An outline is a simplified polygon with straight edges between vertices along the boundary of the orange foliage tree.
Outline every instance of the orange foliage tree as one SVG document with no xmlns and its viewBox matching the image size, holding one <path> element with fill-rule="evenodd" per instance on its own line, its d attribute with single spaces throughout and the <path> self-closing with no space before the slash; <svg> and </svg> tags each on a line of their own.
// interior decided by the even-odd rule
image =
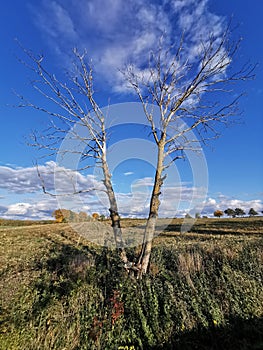
<svg viewBox="0 0 263 350">
<path fill-rule="evenodd" d="M 217 210 L 214 212 L 214 216 L 216 217 L 220 217 L 219 218 L 224 215 L 223 211 L 219 210 Z"/>
<path fill-rule="evenodd" d="M 81 222 L 86 221 L 88 220 L 88 216 L 87 213 L 84 212 L 76 213 L 71 210 L 65 209 L 56 209 L 52 214 L 52 215 L 56 220 L 57 223 L 68 222 Z"/>
<path fill-rule="evenodd" d="M 95 220 L 98 220 L 100 216 L 98 213 L 93 213 L 92 216 Z"/>
<path fill-rule="evenodd" d="M 61 209 L 59 209 L 55 210 L 52 214 L 52 218 L 53 217 L 55 218 L 57 223 L 60 223 L 64 221 L 64 217 Z"/>
</svg>

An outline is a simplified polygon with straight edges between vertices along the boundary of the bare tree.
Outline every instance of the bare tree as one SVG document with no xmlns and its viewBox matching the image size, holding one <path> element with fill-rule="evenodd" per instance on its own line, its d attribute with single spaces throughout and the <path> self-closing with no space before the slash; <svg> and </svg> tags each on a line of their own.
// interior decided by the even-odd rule
<svg viewBox="0 0 263 350">
<path fill-rule="evenodd" d="M 166 177 L 165 170 L 175 161 L 185 157 L 185 151 L 200 151 L 199 143 L 192 136 L 193 131 L 198 134 L 199 140 L 205 144 L 208 140 L 218 137 L 220 133 L 217 124 L 227 124 L 230 117 L 237 115 L 239 99 L 243 94 L 234 95 L 232 87 L 235 83 L 253 78 L 254 66 L 247 64 L 243 66 L 237 72 L 231 72 L 232 62 L 236 56 L 239 47 L 240 41 L 233 43 L 229 40 L 231 31 L 229 26 L 221 37 L 214 37 L 212 33 L 206 41 L 201 40 L 194 56 L 187 54 L 187 46 L 183 36 L 177 46 L 173 45 L 168 48 L 161 39 L 156 51 L 150 54 L 148 67 L 140 71 L 131 65 L 127 67 L 123 73 L 126 80 L 136 93 L 142 105 L 147 120 L 151 129 L 153 138 L 157 148 L 156 170 L 151 196 L 149 213 L 143 239 L 141 250 L 135 266 L 127 260 L 123 239 L 118 208 L 107 160 L 107 131 L 105 125 L 105 116 L 94 98 L 93 77 L 92 67 L 85 60 L 85 56 L 74 50 L 76 60 L 75 67 L 75 73 L 69 77 L 69 85 L 62 82 L 44 68 L 43 63 L 43 56 L 35 57 L 31 52 L 25 51 L 33 63 L 31 67 L 39 79 L 33 82 L 33 87 L 50 102 L 56 106 L 55 111 L 40 107 L 20 96 L 22 100 L 21 106 L 28 106 L 49 114 L 52 118 L 51 128 L 46 134 L 34 135 L 34 146 L 42 149 L 46 149 L 53 155 L 60 151 L 60 143 L 73 125 L 80 125 L 86 129 L 86 135 L 80 135 L 72 131 L 72 137 L 86 144 L 85 151 L 80 151 L 81 160 L 92 161 L 82 169 L 94 166 L 94 161 L 102 167 L 104 188 L 110 203 L 109 208 L 116 246 L 126 267 L 136 270 L 139 277 L 147 273 L 155 230 L 159 211 L 161 190 Z M 159 116 L 157 122 L 153 112 L 153 106 L 157 106 L 159 110 Z M 71 194 L 92 191 L 95 188 L 73 192 Z M 77 152 L 77 150 L 67 149 L 64 153 Z M 42 182 L 43 191 L 47 193 L 44 182 Z M 80 103 L 84 97 L 84 102 Z"/>
<path fill-rule="evenodd" d="M 233 91 L 233 85 L 238 82 L 253 78 L 254 65 L 246 64 L 237 71 L 231 72 L 232 63 L 236 58 L 240 41 L 231 42 L 230 38 L 231 34 L 230 24 L 221 37 L 215 37 L 212 33 L 204 43 L 201 39 L 196 57 L 189 57 L 186 44 L 183 35 L 177 47 L 171 46 L 167 49 L 161 39 L 157 50 L 150 55 L 148 67 L 141 70 L 131 65 L 127 66 L 123 73 L 129 84 L 133 88 L 142 104 L 146 118 L 151 128 L 152 134 L 158 150 L 154 183 L 152 191 L 149 213 L 140 255 L 137 264 L 141 274 L 145 274 L 148 269 L 154 234 L 159 211 L 161 188 L 166 177 L 164 173 L 166 168 L 174 161 L 183 157 L 186 150 L 199 151 L 190 135 L 194 130 L 202 143 L 219 136 L 219 129 L 216 124 L 227 124 L 230 117 L 238 114 L 238 103 L 242 93 L 235 95 Z M 152 104 L 159 107 L 159 118 L 157 122 L 153 115 Z"/>
<path fill-rule="evenodd" d="M 51 101 L 52 110 L 37 105 L 19 95 L 21 100 L 20 107 L 30 107 L 48 114 L 51 118 L 51 125 L 45 132 L 37 133 L 33 133 L 33 143 L 30 144 L 39 149 L 47 151 L 49 156 L 64 153 L 79 153 L 80 159 L 85 161 L 85 165 L 80 170 L 84 170 L 90 167 L 98 166 L 102 168 L 103 177 L 104 191 L 107 195 L 110 206 L 109 211 L 113 229 L 116 246 L 120 253 L 121 258 L 126 265 L 128 263 L 124 245 L 117 202 L 113 187 L 110 173 L 107 161 L 107 131 L 105 125 L 105 115 L 97 103 L 94 97 L 93 76 L 93 72 L 91 64 L 86 63 L 85 54 L 80 54 L 75 48 L 73 51 L 75 59 L 74 64 L 74 71 L 70 74 L 66 83 L 64 83 L 49 72 L 43 65 L 44 60 L 43 56 L 36 57 L 33 53 L 22 48 L 25 53 L 30 60 L 29 64 L 24 62 L 35 74 L 37 79 L 32 82 L 32 87 L 48 101 L 47 106 Z M 69 134 L 72 139 L 73 139 L 86 146 L 72 149 L 61 150 L 60 145 L 65 136 Z M 38 169 L 38 174 L 42 184 L 43 192 L 54 196 L 58 196 L 47 190 L 41 173 Z M 90 188 L 82 190 L 74 189 L 68 194 L 70 195 L 94 191 L 97 188 Z M 84 129 L 86 133 L 78 133 L 79 129 Z M 58 195 L 68 195 L 64 193 Z"/>
</svg>

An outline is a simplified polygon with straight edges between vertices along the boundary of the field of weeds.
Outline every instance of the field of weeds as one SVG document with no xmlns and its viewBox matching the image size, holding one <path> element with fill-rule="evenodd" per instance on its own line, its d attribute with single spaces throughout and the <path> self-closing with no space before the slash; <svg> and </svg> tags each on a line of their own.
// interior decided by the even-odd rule
<svg viewBox="0 0 263 350">
<path fill-rule="evenodd" d="M 120 349 L 263 349 L 263 293 L 262 289 L 263 265 L 263 218 L 236 218 L 234 219 L 198 219 L 189 233 L 181 233 L 182 219 L 160 220 L 153 248 L 149 275 L 140 281 L 129 276 L 120 266 L 120 261 L 114 251 L 88 241 L 67 224 L 44 224 L 40 223 L 21 226 L 19 223 L 0 224 L 0 349 Z M 142 230 L 145 223 L 143 220 L 124 220 L 123 225 L 132 232 L 132 228 Z M 139 248 L 131 245 L 127 252 L 132 259 Z"/>
</svg>

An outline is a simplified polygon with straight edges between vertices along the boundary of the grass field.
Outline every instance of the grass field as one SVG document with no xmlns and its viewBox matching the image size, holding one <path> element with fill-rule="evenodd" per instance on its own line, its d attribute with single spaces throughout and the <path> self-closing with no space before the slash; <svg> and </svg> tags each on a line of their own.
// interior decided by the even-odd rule
<svg viewBox="0 0 263 350">
<path fill-rule="evenodd" d="M 180 234 L 182 219 L 175 219 L 170 222 L 164 219 L 160 220 L 153 248 L 149 275 L 140 281 L 130 277 L 120 267 L 120 262 L 115 252 L 87 241 L 66 224 L 37 223 L 31 222 L 27 223 L 0 221 L 0 349 L 144 349 L 263 349 L 263 293 L 262 289 L 263 237 L 263 218 L 259 218 L 211 219 L 198 219 L 189 233 Z M 146 223 L 142 220 L 123 220 L 123 227 L 142 227 Z M 139 247 L 132 247 L 127 250 L 131 258 L 137 253 Z"/>
</svg>

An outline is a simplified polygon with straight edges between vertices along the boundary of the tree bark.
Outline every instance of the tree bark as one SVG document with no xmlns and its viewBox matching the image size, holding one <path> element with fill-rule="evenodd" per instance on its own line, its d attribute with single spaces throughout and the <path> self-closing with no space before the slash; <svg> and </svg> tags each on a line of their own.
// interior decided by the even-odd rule
<svg viewBox="0 0 263 350">
<path fill-rule="evenodd" d="M 152 250 L 152 243 L 154 236 L 156 224 L 158 218 L 158 214 L 160 203 L 159 197 L 161 193 L 161 189 L 163 182 L 164 178 L 162 177 L 164 156 L 164 144 L 165 134 L 162 139 L 158 145 L 158 158 L 156 171 L 155 176 L 154 184 L 151 197 L 149 214 L 144 234 L 144 238 L 140 255 L 138 261 L 137 265 L 139 269 L 139 277 L 141 278 L 143 274 L 146 274 L 149 266 L 151 250 Z"/>
<path fill-rule="evenodd" d="M 104 176 L 104 184 L 106 188 L 109 201 L 110 205 L 109 211 L 113 230 L 116 247 L 120 254 L 122 261 L 126 264 L 128 261 L 125 250 L 122 235 L 122 233 L 120 221 L 120 215 L 119 217 L 117 202 L 114 191 L 112 186 L 111 177 L 107 163 L 104 156 L 104 159 L 102 159 L 102 165 Z"/>
</svg>

